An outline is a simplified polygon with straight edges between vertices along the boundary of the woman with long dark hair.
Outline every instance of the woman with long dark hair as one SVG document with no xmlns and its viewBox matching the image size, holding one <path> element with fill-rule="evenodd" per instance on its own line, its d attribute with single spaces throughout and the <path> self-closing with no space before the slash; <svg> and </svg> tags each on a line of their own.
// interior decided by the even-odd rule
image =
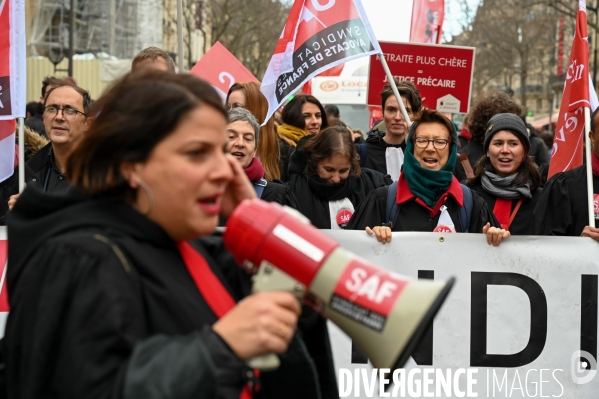
<svg viewBox="0 0 599 399">
<path fill-rule="evenodd" d="M 513 114 L 503 113 L 494 116 L 490 119 L 485 130 L 484 145 L 485 156 L 476 165 L 474 171 L 475 176 L 468 181 L 468 186 L 483 197 L 503 228 L 510 231 L 511 235 L 530 235 L 535 234 L 533 211 L 541 194 L 541 176 L 536 166 L 529 155 L 530 143 L 527 130 L 521 118 Z"/>
<path fill-rule="evenodd" d="M 354 210 L 370 191 L 391 183 L 390 178 L 379 172 L 360 168 L 358 156 L 350 133 L 346 128 L 338 127 L 330 127 L 318 134 L 306 137 L 299 141 L 297 148 L 291 157 L 289 170 L 290 176 L 290 186 L 298 201 L 300 210 L 316 227 L 324 229 L 336 229 L 344 227 L 350 220 Z"/>
<path fill-rule="evenodd" d="M 207 83 L 191 75 L 149 71 L 126 75 L 99 99 L 92 113 L 98 116 L 68 159 L 66 171 L 73 188 L 62 196 L 47 194 L 34 187 L 26 188 L 8 218 L 10 260 L 7 269 L 10 311 L 5 340 L 8 398 L 250 398 L 259 388 L 261 397 L 276 398 L 339 397 L 334 381 L 326 388 L 301 338 L 294 333 L 301 307 L 294 295 L 277 291 L 246 296 L 248 275 L 236 265 L 218 237 L 212 237 L 220 215 L 227 217 L 242 199 L 255 198 L 255 192 L 237 160 L 228 153 L 227 116 L 217 92 Z M 280 369 L 255 375 L 245 362 L 257 355 L 282 352 Z M 327 336 L 309 337 L 316 340 L 327 340 Z"/>
</svg>

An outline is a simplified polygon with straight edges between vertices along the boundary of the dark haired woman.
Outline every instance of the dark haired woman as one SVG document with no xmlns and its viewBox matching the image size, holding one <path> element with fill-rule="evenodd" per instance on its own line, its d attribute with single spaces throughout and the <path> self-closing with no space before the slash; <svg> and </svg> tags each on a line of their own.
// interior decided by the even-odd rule
<svg viewBox="0 0 599 399">
<path fill-rule="evenodd" d="M 540 183 L 541 177 L 539 172 L 529 156 L 530 143 L 526 127 L 521 118 L 512 114 L 504 113 L 493 116 L 487 124 L 484 142 L 484 150 L 487 155 L 476 164 L 474 171 L 475 177 L 469 180 L 468 185 L 483 197 L 504 229 L 515 235 L 530 235 L 535 234 L 533 213 L 538 200 L 541 195 Z"/>
<path fill-rule="evenodd" d="M 482 197 L 459 183 L 452 173 L 457 157 L 457 136 L 454 125 L 443 115 L 437 111 L 425 109 L 420 112 L 419 119 L 413 123 L 409 134 L 403 171 L 398 182 L 392 186 L 380 188 L 372 192 L 358 207 L 347 229 L 365 229 L 371 234 L 375 234 L 379 242 L 391 242 L 391 231 L 450 232 L 468 232 L 485 233 L 489 244 L 497 245 L 510 233 L 498 228 L 496 220 Z M 387 205 L 390 198 L 393 205 L 391 213 L 387 216 Z M 392 197 L 388 195 L 390 189 L 396 190 Z"/>
<path fill-rule="evenodd" d="M 25 190 L 8 218 L 11 257 L 7 269 L 10 311 L 5 338 L 8 398 L 251 398 L 256 379 L 244 361 L 262 353 L 283 353 L 279 370 L 261 373 L 261 394 L 271 398 L 338 397 L 334 383 L 326 393 L 317 376 L 316 366 L 295 331 L 300 305 L 290 293 L 274 292 L 245 296 L 247 279 L 217 238 L 212 237 L 220 213 L 227 217 L 239 201 L 256 195 L 239 162 L 228 153 L 227 116 L 217 93 L 209 84 L 191 75 L 151 71 L 126 75 L 99 100 L 92 114 L 99 115 L 67 161 L 67 174 L 74 189 L 61 196 L 47 194 L 32 186 Z"/>
<path fill-rule="evenodd" d="M 290 101 L 285 106 L 282 111 L 281 116 L 283 124 L 276 129 L 281 140 L 279 143 L 281 148 L 281 160 L 280 167 L 282 172 L 281 176 L 281 180 L 286 181 L 290 178 L 286 173 L 289 162 L 289 157 L 297 145 L 300 139 L 308 135 L 317 134 L 322 130 L 328 127 L 328 123 L 323 105 L 313 95 L 297 95 Z"/>
<path fill-rule="evenodd" d="M 344 227 L 351 218 L 355 208 L 372 190 L 391 183 L 390 178 L 378 172 L 367 169 L 360 169 L 357 153 L 351 135 L 347 129 L 342 127 L 331 127 L 324 130 L 319 134 L 307 137 L 299 141 L 296 151 L 291 156 L 289 171 L 290 175 L 290 186 L 298 201 L 300 210 L 316 227 L 324 229 L 338 229 Z"/>
</svg>

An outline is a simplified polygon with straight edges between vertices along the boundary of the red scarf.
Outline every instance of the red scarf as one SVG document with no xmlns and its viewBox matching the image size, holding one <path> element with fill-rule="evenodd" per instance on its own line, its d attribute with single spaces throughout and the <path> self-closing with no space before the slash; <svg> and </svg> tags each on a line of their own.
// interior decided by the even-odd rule
<svg viewBox="0 0 599 399">
<path fill-rule="evenodd" d="M 235 301 L 216 275 L 215 275 L 206 261 L 201 254 L 194 249 L 188 242 L 178 242 L 177 246 L 187 269 L 202 296 L 216 316 L 220 319 L 236 306 Z M 253 397 L 251 384 L 247 383 L 241 393 L 239 399 L 250 399 Z"/>
<path fill-rule="evenodd" d="M 257 157 L 254 157 L 250 163 L 244 170 L 249 180 L 253 182 L 254 181 L 258 180 L 264 177 L 264 169 L 260 161 Z"/>
<path fill-rule="evenodd" d="M 497 197 L 493 211 L 493 213 L 496 217 L 500 224 L 502 229 L 508 230 L 519 209 L 523 199 L 520 199 L 513 212 L 511 210 L 512 204 L 512 200 L 505 199 Z"/>
<path fill-rule="evenodd" d="M 599 177 L 599 158 L 594 150 L 592 150 L 592 171 L 593 175 Z"/>
</svg>

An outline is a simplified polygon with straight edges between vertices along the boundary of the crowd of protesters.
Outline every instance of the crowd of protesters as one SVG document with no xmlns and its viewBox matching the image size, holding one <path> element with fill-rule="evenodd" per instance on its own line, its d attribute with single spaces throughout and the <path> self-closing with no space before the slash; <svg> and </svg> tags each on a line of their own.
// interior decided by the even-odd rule
<svg viewBox="0 0 599 399">
<path fill-rule="evenodd" d="M 290 293 L 250 294 L 251 280 L 233 260 L 214 231 L 243 199 L 261 198 L 297 209 L 318 228 L 364 230 L 385 245 L 397 231 L 483 233 L 496 246 L 511 235 L 554 235 L 587 236 L 599 241 L 599 230 L 588 226 L 585 166 L 546 179 L 547 147 L 521 117 L 523 109 L 506 93 L 488 93 L 478 96 L 461 132 L 443 113 L 425 108 L 418 88 L 410 82 L 396 82 L 400 98 L 413 124 L 405 121 L 397 99 L 388 85 L 380 92 L 383 117 L 365 137 L 343 123 L 337 107 L 301 93 L 265 122 L 268 105 L 256 82 L 233 84 L 224 104 L 209 84 L 189 74 L 177 74 L 170 55 L 154 47 L 141 52 L 132 62 L 132 71 L 109 88 L 96 102 L 73 79 L 49 77 L 43 81 L 40 103 L 28 106 L 25 175 L 27 188 L 19 194 L 17 172 L 1 184 L 2 219 L 8 226 L 10 256 L 7 277 L 11 310 L 2 347 L 6 358 L 6 380 L 10 397 L 207 397 L 238 398 L 248 391 L 265 398 L 338 398 L 326 325 L 318 314 L 301 306 Z M 272 351 L 282 355 L 280 369 L 257 376 L 243 361 Z M 598 112 L 592 115 L 593 191 L 599 195 L 599 135 L 593 133 L 599 125 Z M 212 296 L 227 297 L 226 304 L 213 304 Z"/>
</svg>

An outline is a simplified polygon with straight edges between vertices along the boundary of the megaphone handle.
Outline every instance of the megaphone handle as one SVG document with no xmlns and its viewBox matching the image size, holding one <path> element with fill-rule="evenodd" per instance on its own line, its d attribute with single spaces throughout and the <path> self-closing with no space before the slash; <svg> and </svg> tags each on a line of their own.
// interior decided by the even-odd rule
<svg viewBox="0 0 599 399">
<path fill-rule="evenodd" d="M 306 290 L 305 287 L 287 274 L 281 271 L 271 264 L 265 261 L 260 264 L 258 272 L 254 277 L 254 281 L 252 289 L 252 293 L 271 291 L 283 291 L 292 293 L 301 301 L 303 298 Z M 246 363 L 250 368 L 257 369 L 264 371 L 270 371 L 278 368 L 280 364 L 279 358 L 274 354 L 265 354 L 249 359 Z"/>
</svg>

